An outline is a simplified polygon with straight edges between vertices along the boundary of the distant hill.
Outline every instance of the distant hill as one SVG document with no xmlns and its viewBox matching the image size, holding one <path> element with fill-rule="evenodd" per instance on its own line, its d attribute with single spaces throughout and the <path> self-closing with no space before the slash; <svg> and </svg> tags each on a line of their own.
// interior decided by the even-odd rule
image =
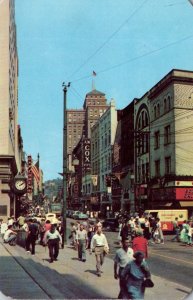
<svg viewBox="0 0 193 300">
<path fill-rule="evenodd" d="M 44 192 L 47 197 L 52 201 L 54 201 L 55 198 L 57 198 L 56 201 L 59 202 L 61 201 L 61 194 L 62 186 L 63 182 L 62 179 L 58 178 L 57 179 L 49 180 L 44 182 L 44 188 L 45 192 Z"/>
</svg>

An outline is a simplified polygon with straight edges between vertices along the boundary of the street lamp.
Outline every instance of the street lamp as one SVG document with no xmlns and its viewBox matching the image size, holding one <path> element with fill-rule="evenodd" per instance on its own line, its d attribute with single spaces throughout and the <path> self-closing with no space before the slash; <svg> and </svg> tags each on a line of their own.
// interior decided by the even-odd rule
<svg viewBox="0 0 193 300">
<path fill-rule="evenodd" d="M 64 245 L 67 241 L 67 235 L 66 216 L 66 208 L 67 190 L 67 115 L 66 111 L 67 105 L 66 106 L 67 98 L 67 91 L 70 86 L 70 81 L 67 85 L 64 83 L 62 84 L 64 96 L 63 117 L 63 231 L 62 248 L 64 248 Z"/>
</svg>

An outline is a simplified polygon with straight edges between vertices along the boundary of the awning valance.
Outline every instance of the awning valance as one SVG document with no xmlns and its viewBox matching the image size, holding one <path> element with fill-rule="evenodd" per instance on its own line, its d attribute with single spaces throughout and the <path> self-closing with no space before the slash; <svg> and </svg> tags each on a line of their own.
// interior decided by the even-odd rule
<svg viewBox="0 0 193 300">
<path fill-rule="evenodd" d="M 180 201 L 180 206 L 183 207 L 193 207 L 193 201 Z"/>
</svg>

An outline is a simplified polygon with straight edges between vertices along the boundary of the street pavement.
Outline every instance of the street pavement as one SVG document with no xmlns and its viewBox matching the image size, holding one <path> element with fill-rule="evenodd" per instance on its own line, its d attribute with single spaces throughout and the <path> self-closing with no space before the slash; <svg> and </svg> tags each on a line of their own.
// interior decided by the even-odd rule
<svg viewBox="0 0 193 300">
<path fill-rule="evenodd" d="M 47 247 L 43 247 L 39 245 L 36 246 L 36 252 L 35 256 L 26 253 L 25 249 L 18 246 L 12 246 L 5 244 L 0 239 L 0 290 L 5 296 L 9 296 L 12 299 L 116 299 L 119 291 L 119 285 L 113 276 L 113 259 L 106 257 L 103 269 L 102 277 L 97 277 L 95 267 L 95 256 L 88 253 L 86 263 L 80 262 L 77 258 L 77 252 L 68 245 L 64 249 L 60 249 L 60 253 L 57 261 L 51 264 L 49 262 L 48 251 Z M 152 274 L 152 279 L 155 285 L 152 289 L 146 289 L 145 300 L 177 300 L 183 299 L 189 294 L 190 289 L 182 285 L 161 278 Z"/>
<path fill-rule="evenodd" d="M 193 264 L 192 260 L 193 254 L 193 247 L 188 247 L 181 243 L 171 241 L 173 235 L 164 235 L 165 243 L 163 244 L 155 244 L 149 243 L 149 255 L 148 262 L 150 269 L 153 274 L 166 279 L 167 280 L 172 281 L 185 286 L 191 289 L 193 286 L 193 280 L 192 282 L 193 274 Z M 114 258 L 116 250 L 119 248 L 117 241 L 117 232 L 105 232 L 108 241 L 111 249 L 109 257 L 112 259 Z"/>
</svg>

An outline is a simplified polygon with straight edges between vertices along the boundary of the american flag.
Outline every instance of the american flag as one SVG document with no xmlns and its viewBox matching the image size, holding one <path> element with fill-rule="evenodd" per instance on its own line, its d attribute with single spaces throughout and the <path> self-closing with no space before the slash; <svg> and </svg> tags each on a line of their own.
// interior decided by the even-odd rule
<svg viewBox="0 0 193 300">
<path fill-rule="evenodd" d="M 37 161 L 36 164 L 33 165 L 31 169 L 32 172 L 34 176 L 37 183 L 37 185 L 40 181 L 39 165 L 39 161 Z"/>
</svg>

